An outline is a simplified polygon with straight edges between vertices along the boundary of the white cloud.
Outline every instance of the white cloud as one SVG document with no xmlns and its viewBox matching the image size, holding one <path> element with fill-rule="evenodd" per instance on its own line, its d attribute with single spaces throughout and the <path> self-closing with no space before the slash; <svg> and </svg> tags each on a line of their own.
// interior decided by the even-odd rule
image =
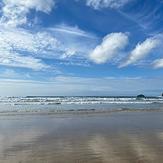
<svg viewBox="0 0 163 163">
<path fill-rule="evenodd" d="M 28 68 L 30 69 L 37 70 L 41 70 L 45 69 L 50 68 L 49 66 L 43 63 L 42 62 L 41 60 L 30 56 L 22 56 L 17 53 L 6 51 L 5 50 L 0 52 L 0 65 L 12 67 Z"/>
<path fill-rule="evenodd" d="M 93 7 L 95 9 L 106 8 L 110 7 L 108 8 L 115 8 L 116 9 L 122 7 L 127 4 L 127 3 L 131 1 L 132 0 L 87 0 L 86 4 L 89 6 Z"/>
<path fill-rule="evenodd" d="M 39 59 L 38 55 L 53 53 L 54 53 L 54 48 L 56 48 L 59 44 L 55 37 L 51 36 L 52 35 L 48 32 L 44 31 L 36 32 L 31 32 L 17 26 L 22 25 L 28 23 L 27 20 L 27 14 L 31 11 L 29 10 L 33 9 L 37 11 L 41 11 L 47 13 L 49 13 L 54 5 L 54 0 L 3 0 L 1 3 L 1 8 L 0 31 L 0 65 L 8 66 L 9 67 L 14 67 L 29 68 L 35 70 L 41 70 L 49 68 L 49 66 L 44 63 L 41 59 Z M 36 57 L 37 54 L 37 59 Z"/>
<path fill-rule="evenodd" d="M 158 59 L 153 62 L 154 68 L 163 68 L 163 59 Z"/>
<path fill-rule="evenodd" d="M 38 32 L 34 33 L 18 28 L 7 28 L 1 25 L 0 32 L 1 37 L 0 38 L 0 65 L 4 65 L 14 67 L 21 67 L 28 68 L 36 70 L 39 70 L 44 69 L 50 67 L 43 63 L 41 59 L 38 59 L 42 54 L 53 53 L 58 44 L 59 44 L 58 41 L 47 32 Z"/>
<path fill-rule="evenodd" d="M 30 77 L 30 76 L 27 72 L 27 74 L 22 73 L 24 74 L 20 73 L 19 73 L 12 69 L 6 69 L 1 72 L 0 73 L 0 78 L 7 79 L 24 79 L 22 78 L 27 79 L 31 78 Z"/>
<path fill-rule="evenodd" d="M 64 24 L 49 28 L 40 28 L 39 31 L 37 29 L 29 30 L 25 29 L 20 25 L 25 25 L 30 23 L 27 19 L 29 13 L 31 9 L 48 13 L 52 10 L 52 8 L 55 4 L 55 0 L 3 0 L 1 7 L 0 32 L 0 54 L 2 57 L 0 63 L 2 65 L 18 67 L 31 68 L 35 70 L 40 70 L 49 67 L 41 61 L 48 58 L 49 59 L 61 60 L 66 62 L 70 62 L 73 64 L 80 64 L 80 61 L 83 62 L 83 59 L 87 59 L 86 55 L 90 49 L 94 46 L 97 39 L 92 33 L 86 32 L 82 30 L 76 26 L 68 26 Z"/>
<path fill-rule="evenodd" d="M 4 58 L 11 58 L 7 65 L 10 65 L 16 67 L 16 60 L 21 57 L 23 62 L 27 61 L 22 57 L 27 56 L 36 60 L 40 63 L 45 59 L 53 59 L 63 61 L 67 64 L 67 62 L 72 62 L 70 63 L 82 66 L 84 59 L 86 63 L 86 61 L 88 58 L 87 54 L 88 54 L 90 49 L 91 49 L 96 45 L 98 38 L 92 34 L 83 31 L 77 27 L 61 26 L 61 32 L 59 26 L 49 29 L 41 28 L 39 32 L 35 31 L 31 32 L 31 31 L 16 27 L 17 28 L 11 28 L 4 26 L 1 23 L 0 28 L 0 54 L 4 60 Z M 21 66 L 24 64 L 27 68 L 33 68 L 23 63 Z M 4 61 L 0 63 L 4 65 Z M 18 64 L 17 67 L 20 67 L 20 64 Z M 16 56 L 13 61 L 14 55 Z M 44 66 L 39 67 L 46 67 L 44 63 Z M 33 69 L 38 69 L 34 67 Z M 39 60 L 35 58 L 39 58 Z"/>
<path fill-rule="evenodd" d="M 55 3 L 54 4 L 54 0 L 3 0 L 2 15 L 1 19 L 1 23 L 5 23 L 5 25 L 10 26 L 17 26 L 28 23 L 27 22 L 27 14 L 31 11 L 29 10 L 33 9 L 37 11 L 41 11 L 47 13 L 49 13 L 52 9 Z"/>
<path fill-rule="evenodd" d="M 0 56 L 2 56 L 0 65 L 5 65 L 13 67 L 23 67 L 35 69 L 39 70 L 43 69 L 48 66 L 44 64 L 42 60 L 47 59 L 53 59 L 57 61 L 67 65 L 69 64 L 73 65 L 84 66 L 89 64 L 88 55 L 91 49 L 95 47 L 99 38 L 92 34 L 88 32 L 84 31 L 77 27 L 70 26 L 64 25 L 48 28 L 40 28 L 39 31 L 35 30 L 36 31 L 31 31 L 18 27 L 12 28 L 4 26 L 0 23 Z M 31 59 L 35 60 L 34 63 L 41 63 L 43 64 L 40 68 L 32 67 L 32 65 L 24 64 L 26 60 L 27 56 Z M 19 59 L 19 62 L 16 62 L 16 59 Z M 50 65 L 55 68 L 56 65 Z M 23 62 L 21 65 L 21 59 Z M 7 58 L 7 62 L 5 62 Z M 15 59 L 14 57 L 15 54 Z"/>
<path fill-rule="evenodd" d="M 86 60 L 88 59 L 88 55 L 87 54 L 91 51 L 89 50 L 93 48 L 96 46 L 99 39 L 97 36 L 89 32 L 84 31 L 79 28 L 80 27 L 74 26 L 70 26 L 63 24 L 61 25 L 59 25 L 49 28 L 48 31 L 51 35 L 55 36 L 58 41 L 59 39 L 60 45 L 61 46 L 57 46 L 57 50 L 56 54 L 58 54 L 57 58 L 63 60 L 71 59 L 71 61 L 69 62 L 76 60 L 74 63 L 76 63 L 81 60 L 85 59 Z"/>
<path fill-rule="evenodd" d="M 106 62 L 111 59 L 120 52 L 120 50 L 124 49 L 125 47 L 128 43 L 128 35 L 124 33 L 111 33 L 104 37 L 102 43 L 99 45 L 91 52 L 90 57 L 91 60 L 98 64 L 101 64 Z"/>
<path fill-rule="evenodd" d="M 5 49 L 5 50 L 16 51 L 27 51 L 31 53 L 37 54 L 44 53 L 47 51 L 51 51 L 58 46 L 59 42 L 47 32 L 39 32 L 33 33 L 26 30 L 21 29 L 17 28 L 11 28 L 13 29 L 7 28 L 2 27 L 4 26 L 0 26 L 1 27 L 0 32 L 1 37 L 0 38 L 0 50 Z"/>
<path fill-rule="evenodd" d="M 53 31 L 66 33 L 71 35 L 75 35 L 81 37 L 91 38 L 96 39 L 96 36 L 95 35 L 82 30 L 77 26 L 71 27 L 73 26 L 69 26 L 65 24 L 60 24 L 62 25 L 56 25 L 55 27 L 51 28 L 48 28 Z"/>
<path fill-rule="evenodd" d="M 132 50 L 131 53 L 128 58 L 126 62 L 120 65 L 120 67 L 124 67 L 134 63 L 141 59 L 142 59 L 151 53 L 153 49 L 154 49 L 159 46 L 160 42 L 160 39 L 155 37 L 151 37 L 153 38 L 149 38 L 144 41 L 145 42 L 139 43 L 136 45 L 135 49 Z"/>
</svg>

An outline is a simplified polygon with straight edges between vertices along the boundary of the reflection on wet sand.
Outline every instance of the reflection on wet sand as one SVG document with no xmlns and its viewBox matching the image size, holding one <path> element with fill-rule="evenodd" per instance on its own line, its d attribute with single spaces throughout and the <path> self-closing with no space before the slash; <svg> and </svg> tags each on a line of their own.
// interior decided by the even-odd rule
<svg viewBox="0 0 163 163">
<path fill-rule="evenodd" d="M 139 160 L 139 161 L 154 162 L 154 161 L 158 162 L 159 160 L 158 156 L 157 158 L 157 153 L 156 149 L 153 148 L 155 147 L 151 147 L 148 141 L 148 144 L 143 141 L 138 138 L 140 137 L 130 137 L 130 141 L 133 149 L 135 153 L 135 154 Z"/>
<path fill-rule="evenodd" d="M 125 135 L 125 139 L 123 139 L 124 134 L 121 138 L 120 136 L 118 142 L 113 142 L 116 141 L 105 137 L 97 136 L 92 139 L 89 144 L 92 149 L 92 150 L 94 153 L 102 158 L 102 162 L 107 163 L 107 162 L 112 163 L 117 163 L 144 162 L 152 163 L 153 162 L 161 163 L 161 161 L 163 158 L 157 149 L 156 150 L 154 146 L 151 146 L 140 140 L 139 139 L 138 137 L 129 137 L 127 138 L 128 135 Z M 148 139 L 147 135 L 144 139 Z"/>
<path fill-rule="evenodd" d="M 45 116 L 12 116 L 0 117 L 0 162 L 3 163 L 64 163 L 130 163 L 146 163 L 144 162 L 152 163 L 154 162 L 161 163 L 163 159 L 163 122 L 161 121 L 163 114 L 155 113 L 125 113 L 121 114 L 104 115 L 84 116 L 71 116 L 67 117 Z M 151 121 L 152 118 L 158 121 Z"/>
<path fill-rule="evenodd" d="M 99 135 L 95 136 L 89 143 L 90 148 L 91 148 L 95 155 L 99 156 L 102 160 L 102 162 L 111 162 L 109 163 L 116 162 L 122 162 L 122 163 L 125 161 L 116 153 L 119 152 L 115 149 L 118 148 L 110 142 L 112 141 L 107 139 L 106 138 Z"/>
</svg>

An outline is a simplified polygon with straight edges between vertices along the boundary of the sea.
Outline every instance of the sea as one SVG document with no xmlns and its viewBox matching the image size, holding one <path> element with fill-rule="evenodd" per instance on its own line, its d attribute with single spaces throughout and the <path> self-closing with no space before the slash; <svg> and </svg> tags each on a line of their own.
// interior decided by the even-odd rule
<svg viewBox="0 0 163 163">
<path fill-rule="evenodd" d="M 54 113 L 62 113 L 67 112 L 65 113 L 74 112 L 101 112 L 124 111 L 147 110 L 163 110 L 163 97 L 160 96 L 156 97 L 152 97 L 138 98 L 135 96 L 28 96 L 24 97 L 0 97 L 0 113 Z"/>
</svg>

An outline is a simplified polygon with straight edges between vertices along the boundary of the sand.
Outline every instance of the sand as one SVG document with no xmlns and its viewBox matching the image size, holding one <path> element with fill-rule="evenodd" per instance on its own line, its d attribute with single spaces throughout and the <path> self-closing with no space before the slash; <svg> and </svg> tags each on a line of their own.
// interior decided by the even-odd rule
<svg viewBox="0 0 163 163">
<path fill-rule="evenodd" d="M 38 114 L 30 115 L 0 115 L 0 163 L 146 163 L 144 162 L 153 163 L 162 163 L 163 157 L 163 112 L 155 111 L 148 112 L 144 111 L 139 112 L 118 112 L 107 114 L 70 114 L 36 115 Z"/>
</svg>

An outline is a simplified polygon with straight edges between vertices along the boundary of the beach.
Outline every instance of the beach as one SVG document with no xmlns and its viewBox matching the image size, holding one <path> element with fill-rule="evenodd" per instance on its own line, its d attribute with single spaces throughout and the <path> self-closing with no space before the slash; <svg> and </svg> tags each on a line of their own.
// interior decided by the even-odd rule
<svg viewBox="0 0 163 163">
<path fill-rule="evenodd" d="M 71 114 L 27 114 L 21 115 L 17 114 L 5 115 L 0 115 L 0 162 L 5 163 L 78 163 L 142 163 L 146 162 L 151 163 L 156 162 L 161 163 L 163 159 L 163 111 L 143 111 L 129 111 L 106 113 L 100 113 L 89 114 L 85 113 Z"/>
<path fill-rule="evenodd" d="M 0 0 L 0 163 L 163 163 L 163 49 L 163 0 Z"/>
</svg>

